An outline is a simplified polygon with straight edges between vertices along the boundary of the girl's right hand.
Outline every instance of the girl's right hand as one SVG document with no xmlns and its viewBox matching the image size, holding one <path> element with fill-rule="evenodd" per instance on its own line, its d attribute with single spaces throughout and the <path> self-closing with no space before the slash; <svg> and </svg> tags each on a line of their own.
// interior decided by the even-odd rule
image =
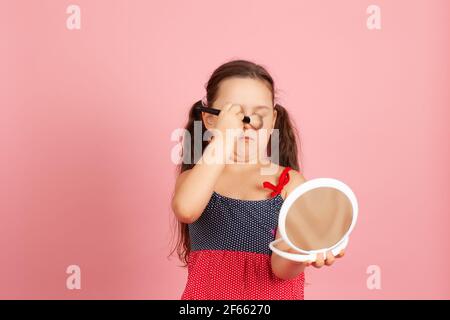
<svg viewBox="0 0 450 320">
<path fill-rule="evenodd" d="M 243 122 L 244 115 L 242 106 L 235 104 L 230 103 L 225 105 L 217 117 L 217 121 L 214 129 L 217 131 L 213 133 L 215 141 L 221 141 L 222 147 L 224 151 L 224 161 L 228 161 L 231 160 L 234 147 L 236 143 L 237 138 L 243 134 L 244 123 Z M 220 135 L 216 140 L 216 134 Z"/>
<path fill-rule="evenodd" d="M 237 104 L 227 103 L 222 109 L 220 113 L 217 118 L 215 129 L 219 131 L 223 138 L 227 137 L 227 129 L 230 129 L 230 137 L 234 138 L 240 136 L 243 132 L 244 123 L 243 122 L 244 114 L 242 106 Z"/>
</svg>

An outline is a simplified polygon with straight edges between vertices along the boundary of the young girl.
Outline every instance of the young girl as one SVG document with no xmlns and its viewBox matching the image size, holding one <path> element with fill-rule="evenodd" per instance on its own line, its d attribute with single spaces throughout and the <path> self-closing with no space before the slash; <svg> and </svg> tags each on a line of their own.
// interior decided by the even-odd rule
<svg viewBox="0 0 450 320">
<path fill-rule="evenodd" d="M 189 141 L 191 146 L 195 146 L 194 133 L 195 121 L 201 122 L 201 137 L 207 130 L 214 133 L 210 139 L 201 143 L 200 160 L 193 162 L 195 148 L 183 148 L 184 154 L 172 201 L 172 208 L 177 219 L 180 232 L 176 249 L 180 258 L 188 268 L 188 280 L 181 299 L 304 299 L 304 268 L 311 264 L 319 269 L 323 264 L 331 265 L 335 258 L 329 251 L 325 260 L 319 259 L 313 262 L 303 263 L 287 260 L 270 251 L 269 243 L 280 236 L 277 229 L 279 211 L 284 200 L 294 188 L 306 181 L 299 169 L 297 149 L 296 132 L 285 108 L 275 102 L 274 81 L 264 67 L 245 60 L 235 60 L 222 65 L 213 72 L 206 86 L 206 106 L 221 110 L 219 116 L 197 110 L 198 102 L 191 107 L 184 144 Z M 271 156 L 273 129 L 278 129 L 278 158 Z M 255 128 L 253 122 L 255 114 L 263 126 Z M 283 243 L 277 246 L 281 250 L 295 252 Z M 244 116 L 248 116 L 253 120 L 248 123 L 243 122 Z M 269 132 L 266 136 L 256 133 Z"/>
</svg>

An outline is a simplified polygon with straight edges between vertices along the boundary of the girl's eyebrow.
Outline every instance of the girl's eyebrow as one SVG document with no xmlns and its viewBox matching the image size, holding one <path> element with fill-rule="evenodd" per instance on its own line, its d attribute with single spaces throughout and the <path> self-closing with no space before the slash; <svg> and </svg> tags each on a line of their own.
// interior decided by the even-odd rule
<svg viewBox="0 0 450 320">
<path fill-rule="evenodd" d="M 260 106 L 256 106 L 253 108 L 258 109 L 270 109 L 270 107 L 263 105 L 258 105 Z"/>
</svg>

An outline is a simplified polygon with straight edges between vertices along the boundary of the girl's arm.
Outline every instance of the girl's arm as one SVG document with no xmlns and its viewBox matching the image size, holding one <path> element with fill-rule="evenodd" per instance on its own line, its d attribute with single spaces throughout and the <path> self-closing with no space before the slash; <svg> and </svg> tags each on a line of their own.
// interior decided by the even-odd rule
<svg viewBox="0 0 450 320">
<path fill-rule="evenodd" d="M 218 147 L 224 146 L 223 145 L 220 137 L 214 137 L 205 149 L 202 156 L 197 163 L 192 169 L 187 170 L 180 174 L 176 181 L 175 188 L 175 193 L 172 202 L 172 209 L 178 220 L 184 223 L 192 223 L 198 219 L 205 208 L 213 192 L 215 184 L 225 166 L 224 161 L 220 161 L 215 157 L 218 156 Z M 212 160 L 216 158 L 218 161 Z"/>
<path fill-rule="evenodd" d="M 240 134 L 243 129 L 243 122 L 244 114 L 240 105 L 235 105 L 228 103 L 222 109 L 216 120 L 216 126 L 207 129 L 215 129 L 212 139 L 203 152 L 202 156 L 193 168 L 182 173 L 177 179 L 175 187 L 175 193 L 172 202 L 172 209 L 178 220 L 184 223 L 192 223 L 198 219 L 207 205 L 210 198 L 214 190 L 215 185 L 233 151 L 235 142 L 234 137 Z M 234 129 L 229 136 L 232 142 L 227 142 L 227 129 Z"/>
<path fill-rule="evenodd" d="M 277 277 L 281 279 L 286 280 L 294 278 L 304 271 L 306 266 L 306 262 L 297 262 L 286 259 L 280 256 L 273 252 L 272 251 L 271 259 L 272 271 Z M 274 246 L 283 251 L 295 253 L 299 253 L 292 250 L 284 241 L 281 241 Z M 276 240 L 282 236 L 279 233 L 277 227 Z"/>
</svg>

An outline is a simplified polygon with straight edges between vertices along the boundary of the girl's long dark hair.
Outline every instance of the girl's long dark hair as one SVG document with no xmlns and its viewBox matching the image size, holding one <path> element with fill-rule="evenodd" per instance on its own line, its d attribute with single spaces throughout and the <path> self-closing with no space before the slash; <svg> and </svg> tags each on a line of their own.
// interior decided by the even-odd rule
<svg viewBox="0 0 450 320">
<path fill-rule="evenodd" d="M 272 77 L 263 66 L 244 60 L 234 60 L 223 64 L 214 71 L 206 85 L 206 103 L 209 107 L 215 101 L 221 81 L 233 77 L 250 78 L 264 81 L 272 93 L 273 103 L 276 98 L 275 85 Z M 274 128 L 279 130 L 279 155 L 278 164 L 285 167 L 288 166 L 296 170 L 300 171 L 299 161 L 300 141 L 297 130 L 291 120 L 287 111 L 284 107 L 277 103 L 274 108 L 277 112 L 277 116 Z M 182 223 L 175 219 L 177 234 L 176 243 L 169 255 L 169 258 L 176 249 L 179 259 L 184 263 L 183 267 L 187 266 L 190 249 L 190 241 L 188 224 Z M 202 101 L 197 101 L 191 107 L 189 111 L 189 117 L 185 129 L 191 134 L 184 137 L 184 143 L 187 143 L 188 136 L 191 139 L 190 146 L 194 146 L 194 121 L 201 121 L 201 113 L 196 110 L 195 106 Z M 183 161 L 177 168 L 177 175 L 192 168 L 195 165 L 194 160 L 194 147 L 190 148 L 183 148 L 183 150 L 191 150 L 190 161 Z M 209 141 L 202 141 L 202 154 Z M 201 135 L 203 137 L 206 127 L 202 121 Z M 270 155 L 270 147 L 271 139 L 269 138 L 268 150 Z M 187 155 L 182 155 L 183 159 Z"/>
</svg>

